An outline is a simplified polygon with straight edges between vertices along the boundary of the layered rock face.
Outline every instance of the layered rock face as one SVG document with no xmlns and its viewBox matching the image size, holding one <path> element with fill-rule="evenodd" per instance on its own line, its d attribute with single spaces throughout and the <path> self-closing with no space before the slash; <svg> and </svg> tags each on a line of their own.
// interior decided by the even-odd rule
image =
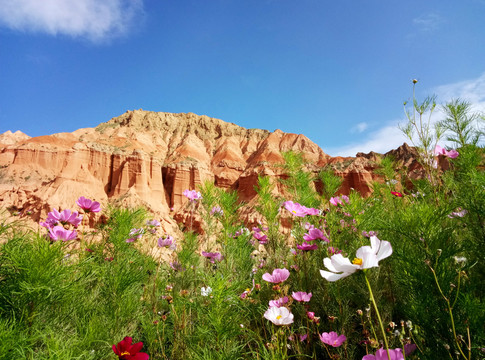
<svg viewBox="0 0 485 360">
<path fill-rule="evenodd" d="M 375 165 L 370 157 L 364 155 L 353 158 L 331 158 L 305 136 L 287 133 L 277 130 L 273 132 L 257 129 L 247 129 L 221 120 L 193 114 L 177 114 L 137 110 L 126 113 L 94 128 L 79 129 L 71 133 L 62 133 L 31 138 L 21 132 L 0 134 L 0 208 L 8 208 L 20 211 L 30 210 L 34 221 L 41 219 L 53 208 L 72 208 L 80 195 L 105 203 L 111 201 L 126 205 L 144 205 L 170 224 L 175 224 L 171 215 L 178 213 L 187 200 L 182 194 L 185 189 L 194 189 L 205 180 L 215 181 L 215 186 L 237 190 L 242 201 L 250 201 L 256 194 L 254 190 L 259 175 L 280 176 L 282 170 L 274 165 L 283 163 L 282 153 L 291 150 L 302 153 L 305 159 L 309 161 L 308 170 L 318 172 L 323 166 L 330 164 L 338 175 L 344 177 L 344 183 L 340 191 L 347 194 L 352 187 L 366 195 L 370 192 L 369 184 L 378 177 L 373 172 Z"/>
</svg>

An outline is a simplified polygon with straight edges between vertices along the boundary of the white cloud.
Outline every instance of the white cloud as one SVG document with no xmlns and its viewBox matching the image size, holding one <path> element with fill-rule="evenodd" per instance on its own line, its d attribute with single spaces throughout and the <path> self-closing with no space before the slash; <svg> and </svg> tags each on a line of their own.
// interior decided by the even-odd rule
<svg viewBox="0 0 485 360">
<path fill-rule="evenodd" d="M 352 143 L 341 147 L 326 149 L 327 153 L 332 156 L 355 156 L 356 153 L 361 152 L 367 153 L 371 151 L 380 153 L 384 153 L 400 146 L 405 142 L 410 143 L 409 139 L 400 131 L 399 124 L 406 124 L 407 120 L 403 119 L 389 122 L 383 127 L 365 136 L 361 141 Z M 473 106 L 474 111 L 485 113 L 485 72 L 483 74 L 474 79 L 443 85 L 433 88 L 429 93 L 433 93 L 437 95 L 437 103 L 444 104 L 453 99 L 459 98 L 470 102 Z M 430 121 L 433 123 L 442 119 L 444 115 L 439 106 L 435 110 Z M 440 143 L 450 146 L 454 145 L 441 140 Z M 357 124 L 354 128 L 358 128 L 360 124 Z"/>
<path fill-rule="evenodd" d="M 394 149 L 400 146 L 405 142 L 409 142 L 399 128 L 399 121 L 392 121 L 380 129 L 371 133 L 367 136 L 363 138 L 361 142 L 355 143 L 340 147 L 326 150 L 327 153 L 332 156 L 354 156 L 359 152 L 367 153 L 373 151 L 379 153 L 384 153 L 392 149 Z"/>
<path fill-rule="evenodd" d="M 421 30 L 428 31 L 432 31 L 438 29 L 440 25 L 444 22 L 444 19 L 439 15 L 435 13 L 429 13 L 420 16 L 414 19 L 413 18 L 413 23 L 418 26 Z"/>
<path fill-rule="evenodd" d="M 350 133 L 361 133 L 365 131 L 368 127 L 368 124 L 365 122 L 361 122 L 352 127 L 350 131 L 352 132 Z"/>
<path fill-rule="evenodd" d="M 125 33 L 133 22 L 135 16 L 143 13 L 143 0 L 3 0 L 0 9 L 0 24 L 13 30 L 46 33 L 52 35 L 66 35 L 74 37 L 82 37 L 97 42 Z"/>
</svg>

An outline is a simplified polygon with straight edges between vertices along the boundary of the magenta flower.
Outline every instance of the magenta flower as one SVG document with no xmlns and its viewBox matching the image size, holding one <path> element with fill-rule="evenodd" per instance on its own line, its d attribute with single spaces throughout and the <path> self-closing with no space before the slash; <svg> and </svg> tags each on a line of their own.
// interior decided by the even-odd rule
<svg viewBox="0 0 485 360">
<path fill-rule="evenodd" d="M 215 206 L 211 209 L 210 214 L 210 215 L 221 216 L 222 216 L 224 212 L 223 211 L 220 206 Z"/>
<path fill-rule="evenodd" d="M 308 302 L 311 300 L 312 294 L 313 293 L 299 292 L 293 292 L 292 295 L 293 299 L 299 302 Z"/>
<path fill-rule="evenodd" d="M 282 204 L 284 205 L 285 209 L 292 213 L 295 216 L 299 217 L 303 217 L 307 215 L 306 207 L 303 206 L 298 203 L 294 203 L 293 201 L 286 201 L 286 202 Z"/>
<path fill-rule="evenodd" d="M 381 348 L 381 349 L 377 350 L 375 355 L 370 354 L 363 357 L 362 360 L 388 360 L 387 352 L 385 349 Z M 389 353 L 391 358 L 391 360 L 404 360 L 404 357 L 402 353 L 402 349 L 398 348 L 394 349 L 389 349 Z"/>
<path fill-rule="evenodd" d="M 144 229 L 142 228 L 136 229 L 138 228 L 132 228 L 129 234 L 130 236 L 131 237 L 124 241 L 128 242 L 126 243 L 131 243 L 135 241 L 140 239 L 143 235 L 144 233 Z"/>
<path fill-rule="evenodd" d="M 184 191 L 183 194 L 185 196 L 192 202 L 196 202 L 198 200 L 202 199 L 202 196 L 200 192 L 196 192 L 195 190 L 188 190 L 188 189 Z"/>
<path fill-rule="evenodd" d="M 403 194 L 399 192 L 391 191 L 391 194 L 397 197 L 403 197 Z"/>
<path fill-rule="evenodd" d="M 310 251 L 318 249 L 318 245 L 316 244 L 311 244 L 304 242 L 306 243 L 301 244 L 297 244 L 297 249 L 304 251 Z"/>
<path fill-rule="evenodd" d="M 76 227 L 81 223 L 83 216 L 79 215 L 77 211 L 72 212 L 68 209 L 66 209 L 61 212 L 60 213 L 57 209 L 53 209 L 52 211 L 48 213 L 48 217 L 44 223 L 41 222 L 40 225 L 48 228 L 56 225 L 59 223 L 65 225 L 69 223 Z"/>
<path fill-rule="evenodd" d="M 139 342 L 132 345 L 132 337 L 125 337 L 124 339 L 115 346 L 115 345 L 112 346 L 113 352 L 117 355 L 119 359 L 126 360 L 149 360 L 149 355 L 145 353 L 140 352 L 143 346 L 143 342 Z"/>
<path fill-rule="evenodd" d="M 55 227 L 49 229 L 49 237 L 50 237 L 52 241 L 56 241 L 60 240 L 65 241 L 73 240 L 77 238 L 77 232 L 73 230 L 67 230 L 65 229 L 61 226 L 53 226 Z"/>
<path fill-rule="evenodd" d="M 262 279 L 268 282 L 275 283 L 275 284 L 283 282 L 289 278 L 290 272 L 285 268 L 281 269 L 274 269 L 272 273 L 272 274 L 267 273 L 263 274 Z"/>
<path fill-rule="evenodd" d="M 165 236 L 167 237 L 163 237 L 159 238 L 157 242 L 159 247 L 166 247 L 172 250 L 176 250 L 176 246 L 175 241 L 173 237 L 169 235 Z"/>
<path fill-rule="evenodd" d="M 331 333 L 324 332 L 319 336 L 321 341 L 326 344 L 334 347 L 338 347 L 341 346 L 344 341 L 346 341 L 346 336 L 344 335 L 340 335 L 340 336 L 335 332 L 329 332 Z"/>
<path fill-rule="evenodd" d="M 222 261 L 223 257 L 221 253 L 217 252 L 204 252 L 203 250 L 202 255 L 203 256 L 209 259 L 211 263 L 215 263 L 215 260 L 219 261 L 218 262 Z"/>
<path fill-rule="evenodd" d="M 287 303 L 289 299 L 288 298 L 286 295 L 285 297 L 279 298 L 275 300 L 270 300 L 269 302 L 269 306 L 272 307 L 278 307 L 278 308 L 282 306 Z"/>
<path fill-rule="evenodd" d="M 443 155 L 449 158 L 451 158 L 453 159 L 459 156 L 459 154 L 456 150 L 452 149 L 453 150 L 447 150 L 438 145 L 436 145 L 434 151 L 434 155 Z"/>
<path fill-rule="evenodd" d="M 467 213 L 469 211 L 459 208 L 457 208 L 457 210 L 448 215 L 449 218 L 462 217 L 464 217 Z"/>
<path fill-rule="evenodd" d="M 314 228 L 307 231 L 309 232 L 303 235 L 303 239 L 306 241 L 312 241 L 317 239 L 321 239 L 327 242 L 329 242 L 329 239 L 325 237 L 325 235 L 322 230 L 315 228 Z"/>
<path fill-rule="evenodd" d="M 319 215 L 320 213 L 320 211 L 318 209 L 314 208 L 306 208 L 306 211 L 307 215 Z"/>
<path fill-rule="evenodd" d="M 100 204 L 99 202 L 88 199 L 83 196 L 81 196 L 76 202 L 77 205 L 81 208 L 87 213 L 92 212 L 99 212 L 101 209 Z"/>
<path fill-rule="evenodd" d="M 342 195 L 338 197 L 333 197 L 329 200 L 332 205 L 336 206 L 340 205 L 344 205 L 344 201 L 345 203 L 349 203 L 349 197 L 345 195 Z"/>
<path fill-rule="evenodd" d="M 260 232 L 254 232 L 253 234 L 254 238 L 255 238 L 262 244 L 266 244 L 268 241 L 268 236 Z"/>
<path fill-rule="evenodd" d="M 152 220 L 147 220 L 146 225 L 150 227 L 159 227 L 161 224 L 158 220 L 154 219 Z"/>
</svg>

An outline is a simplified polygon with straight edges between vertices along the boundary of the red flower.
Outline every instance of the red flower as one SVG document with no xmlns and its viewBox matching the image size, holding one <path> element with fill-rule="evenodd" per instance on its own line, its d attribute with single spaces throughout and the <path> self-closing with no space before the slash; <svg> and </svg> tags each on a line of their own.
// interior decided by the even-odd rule
<svg viewBox="0 0 485 360">
<path fill-rule="evenodd" d="M 119 342 L 117 346 L 114 345 L 112 346 L 113 350 L 119 359 L 126 360 L 149 360 L 149 355 L 145 353 L 139 352 L 143 346 L 142 341 L 132 345 L 132 337 L 126 337 L 120 342 Z"/>
<path fill-rule="evenodd" d="M 390 191 L 392 192 L 390 193 L 397 197 L 403 197 L 403 194 L 399 192 Z"/>
</svg>

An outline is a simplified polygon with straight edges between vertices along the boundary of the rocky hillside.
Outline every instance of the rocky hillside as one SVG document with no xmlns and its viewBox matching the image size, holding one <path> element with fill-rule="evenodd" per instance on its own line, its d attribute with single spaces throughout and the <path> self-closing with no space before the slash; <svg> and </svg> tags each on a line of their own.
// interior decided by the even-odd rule
<svg viewBox="0 0 485 360">
<path fill-rule="evenodd" d="M 79 129 L 71 133 L 62 133 L 31 138 L 21 132 L 0 134 L 0 207 L 18 211 L 31 211 L 33 220 L 38 221 L 53 207 L 72 208 L 77 198 L 82 195 L 106 204 L 111 201 L 129 205 L 143 204 L 169 223 L 173 223 L 172 217 L 181 211 L 186 200 L 182 194 L 185 189 L 193 189 L 204 180 L 211 180 L 219 187 L 237 190 L 242 200 L 249 201 L 255 196 L 254 186 L 259 175 L 279 176 L 280 169 L 274 166 L 283 162 L 282 152 L 292 150 L 303 153 L 309 163 L 309 170 L 317 172 L 329 163 L 344 180 L 341 192 L 347 194 L 352 187 L 367 196 L 370 192 L 369 184 L 376 179 L 374 161 L 378 154 L 359 154 L 354 158 L 330 157 L 304 135 L 285 133 L 279 130 L 273 132 L 257 129 L 247 129 L 221 120 L 189 113 L 177 114 L 137 110 L 126 113 L 94 128 Z M 405 145 L 394 151 L 398 157 L 409 162 L 413 160 L 412 151 Z"/>
</svg>

